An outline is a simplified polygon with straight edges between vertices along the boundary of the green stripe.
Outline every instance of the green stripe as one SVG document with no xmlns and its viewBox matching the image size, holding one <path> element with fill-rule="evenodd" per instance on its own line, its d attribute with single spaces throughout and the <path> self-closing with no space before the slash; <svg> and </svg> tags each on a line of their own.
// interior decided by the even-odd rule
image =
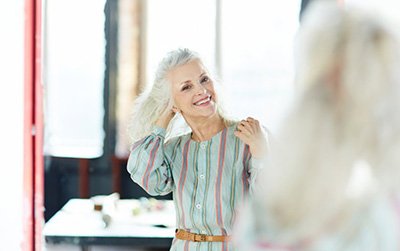
<svg viewBox="0 0 400 251">
<path fill-rule="evenodd" d="M 236 136 L 235 139 L 235 143 L 234 156 L 233 171 L 232 169 L 231 185 L 231 190 L 230 205 L 232 214 L 234 214 L 235 203 L 236 187 L 236 177 L 237 173 L 235 169 L 234 169 L 236 165 L 238 159 L 239 151 L 239 140 Z M 231 217 L 231 224 L 233 224 L 234 217 Z"/>
<path fill-rule="evenodd" d="M 180 136 L 176 142 L 173 148 L 172 154 L 171 157 L 171 170 L 174 167 L 173 164 L 175 161 L 176 155 L 178 151 L 177 150 L 180 145 L 182 139 Z M 176 216 L 180 224 L 180 218 L 182 214 L 181 210 L 180 212 L 180 207 L 178 206 L 176 197 L 178 197 L 177 193 L 175 198 L 175 193 L 174 191 L 173 195 L 175 203 L 174 202 L 176 211 Z M 175 192 L 176 184 L 173 185 L 175 186 L 174 190 Z M 182 166 L 178 167 L 181 168 L 181 167 Z M 178 225 L 177 227 L 179 227 Z"/>
<path fill-rule="evenodd" d="M 205 204 L 205 203 L 207 200 L 208 191 L 209 187 L 210 176 L 211 160 L 210 161 L 211 151 L 212 139 L 211 139 L 207 146 L 206 157 L 206 177 L 205 190 L 205 194 L 202 207 L 205 209 L 206 209 Z M 208 234 L 211 235 L 212 233 L 210 226 L 207 223 L 206 217 L 207 211 L 207 210 L 203 210 L 203 223 L 206 229 Z"/>
<path fill-rule="evenodd" d="M 235 196 L 236 180 L 236 175 L 234 170 L 232 173 L 231 183 L 232 182 L 231 186 L 231 190 L 230 205 L 232 214 L 234 214 L 235 202 Z M 233 224 L 233 220 L 234 220 L 232 216 L 231 218 L 231 224 Z"/>
<path fill-rule="evenodd" d="M 155 172 L 156 170 L 157 179 L 157 183 L 156 183 L 157 185 L 155 187 L 155 192 L 160 194 L 161 193 L 164 191 L 160 190 L 161 174 L 161 173 L 160 169 L 156 169 Z M 162 188 L 164 188 L 163 186 Z"/>
<path fill-rule="evenodd" d="M 234 158 L 234 165 L 238 159 L 239 153 L 239 138 L 235 136 L 235 143 Z"/>
<path fill-rule="evenodd" d="M 196 197 L 197 190 L 198 184 L 198 177 L 197 179 L 198 172 L 197 167 L 198 169 L 198 159 L 199 149 L 199 145 L 197 142 L 195 148 L 193 155 L 194 156 L 193 161 L 193 169 L 195 180 L 194 186 L 193 187 L 191 204 L 190 209 L 190 215 L 192 223 L 193 224 L 195 228 L 199 228 L 196 224 L 196 222 L 194 218 L 194 209 Z"/>
<path fill-rule="evenodd" d="M 178 139 L 175 144 L 173 150 L 171 158 L 171 163 L 174 163 L 176 157 L 178 145 L 179 147 L 181 140 L 181 138 L 178 138 Z"/>
<path fill-rule="evenodd" d="M 138 151 L 139 153 L 137 158 L 136 159 L 135 165 L 131 172 L 132 174 L 136 173 L 139 167 L 141 167 L 141 164 L 142 160 L 141 156 L 143 152 L 147 152 L 141 149 L 144 147 L 144 144 L 140 145 L 142 146 L 136 147 L 138 148 L 134 151 Z"/>
<path fill-rule="evenodd" d="M 231 224 L 233 224 L 234 217 L 233 216 L 234 214 L 236 189 L 236 175 L 237 173 L 235 169 L 234 169 L 238 160 L 239 152 L 239 138 L 235 136 L 234 139 L 235 139 L 234 158 L 233 168 L 232 173 L 231 182 L 231 194 L 230 203 L 232 215 L 231 220 Z"/>
</svg>

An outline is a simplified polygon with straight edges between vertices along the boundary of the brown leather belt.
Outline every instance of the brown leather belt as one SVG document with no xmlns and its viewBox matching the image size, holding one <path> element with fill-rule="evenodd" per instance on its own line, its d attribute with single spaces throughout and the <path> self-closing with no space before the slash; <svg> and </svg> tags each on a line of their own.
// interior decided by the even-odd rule
<svg viewBox="0 0 400 251">
<path fill-rule="evenodd" d="M 181 229 L 177 229 L 175 235 L 177 239 L 190 241 L 197 242 L 223 242 L 230 241 L 230 236 L 224 236 L 222 235 L 218 236 L 214 236 L 199 234 L 191 233 Z"/>
</svg>

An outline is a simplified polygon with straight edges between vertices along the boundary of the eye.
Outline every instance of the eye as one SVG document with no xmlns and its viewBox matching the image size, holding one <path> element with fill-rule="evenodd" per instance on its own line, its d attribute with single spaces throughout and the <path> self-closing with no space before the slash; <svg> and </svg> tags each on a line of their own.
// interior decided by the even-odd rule
<svg viewBox="0 0 400 251">
<path fill-rule="evenodd" d="M 191 87 L 191 85 L 184 85 L 181 89 L 181 91 L 185 91 L 190 89 Z"/>
<path fill-rule="evenodd" d="M 207 76 L 205 76 L 201 78 L 200 83 L 203 83 L 201 84 L 206 83 L 210 81 L 210 78 Z"/>
</svg>

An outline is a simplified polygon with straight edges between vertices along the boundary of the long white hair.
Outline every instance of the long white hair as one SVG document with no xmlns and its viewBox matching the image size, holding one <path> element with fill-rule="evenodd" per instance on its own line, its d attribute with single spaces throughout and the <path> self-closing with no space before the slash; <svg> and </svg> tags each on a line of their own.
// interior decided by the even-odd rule
<svg viewBox="0 0 400 251">
<path fill-rule="evenodd" d="M 351 216 L 379 195 L 389 193 L 400 189 L 400 115 L 400 85 L 399 42 L 396 36 L 384 22 L 376 17 L 350 9 L 341 8 L 333 1 L 315 1 L 306 12 L 298 35 L 296 84 L 301 89 L 294 105 L 276 138 L 278 142 L 272 149 L 269 161 L 259 179 L 260 191 L 255 196 L 267 210 L 268 217 L 267 222 L 272 229 L 278 229 L 282 234 L 277 238 L 281 241 L 288 243 L 306 239 L 325 231 L 329 231 L 346 223 Z"/>
<path fill-rule="evenodd" d="M 194 60 L 198 60 L 202 61 L 199 54 L 186 48 L 180 48 L 169 52 L 160 62 L 156 71 L 153 85 L 145 90 L 142 94 L 138 96 L 133 105 L 133 110 L 132 119 L 128 130 L 131 137 L 132 143 L 150 134 L 157 120 L 164 114 L 170 111 L 173 106 L 173 102 L 172 93 L 170 89 L 170 84 L 167 78 L 168 71 L 169 72 L 177 67 L 184 65 Z M 190 130 L 180 114 L 176 114 L 170 123 L 167 129 L 167 138 L 184 133 Z M 219 97 L 217 101 L 217 111 L 224 120 L 227 121 L 225 113 L 222 107 L 221 97 Z M 179 132 L 172 132 L 172 130 L 179 130 Z M 216 92 L 218 88 L 216 85 Z"/>
</svg>

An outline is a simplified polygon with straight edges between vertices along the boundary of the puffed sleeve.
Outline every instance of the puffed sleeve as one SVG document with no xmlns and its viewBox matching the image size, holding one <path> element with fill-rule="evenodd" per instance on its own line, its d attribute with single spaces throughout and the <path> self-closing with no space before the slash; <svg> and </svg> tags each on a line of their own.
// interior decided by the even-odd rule
<svg viewBox="0 0 400 251">
<path fill-rule="evenodd" d="M 254 194 L 255 190 L 257 189 L 256 187 L 256 183 L 257 177 L 261 169 L 262 170 L 266 164 L 269 152 L 271 145 L 270 138 L 271 140 L 271 135 L 269 131 L 266 127 L 263 126 L 264 133 L 266 137 L 267 143 L 267 151 L 262 158 L 255 158 L 254 156 L 250 156 L 249 163 L 248 172 L 248 176 L 249 188 L 250 194 Z"/>
<path fill-rule="evenodd" d="M 127 169 L 130 174 L 132 180 L 138 184 L 149 194 L 154 196 L 167 194 L 172 191 L 173 182 L 170 165 L 167 155 L 165 154 L 164 139 L 166 132 L 164 128 L 156 127 L 150 135 L 134 143 L 131 148 L 131 152 L 128 160 Z"/>
</svg>

